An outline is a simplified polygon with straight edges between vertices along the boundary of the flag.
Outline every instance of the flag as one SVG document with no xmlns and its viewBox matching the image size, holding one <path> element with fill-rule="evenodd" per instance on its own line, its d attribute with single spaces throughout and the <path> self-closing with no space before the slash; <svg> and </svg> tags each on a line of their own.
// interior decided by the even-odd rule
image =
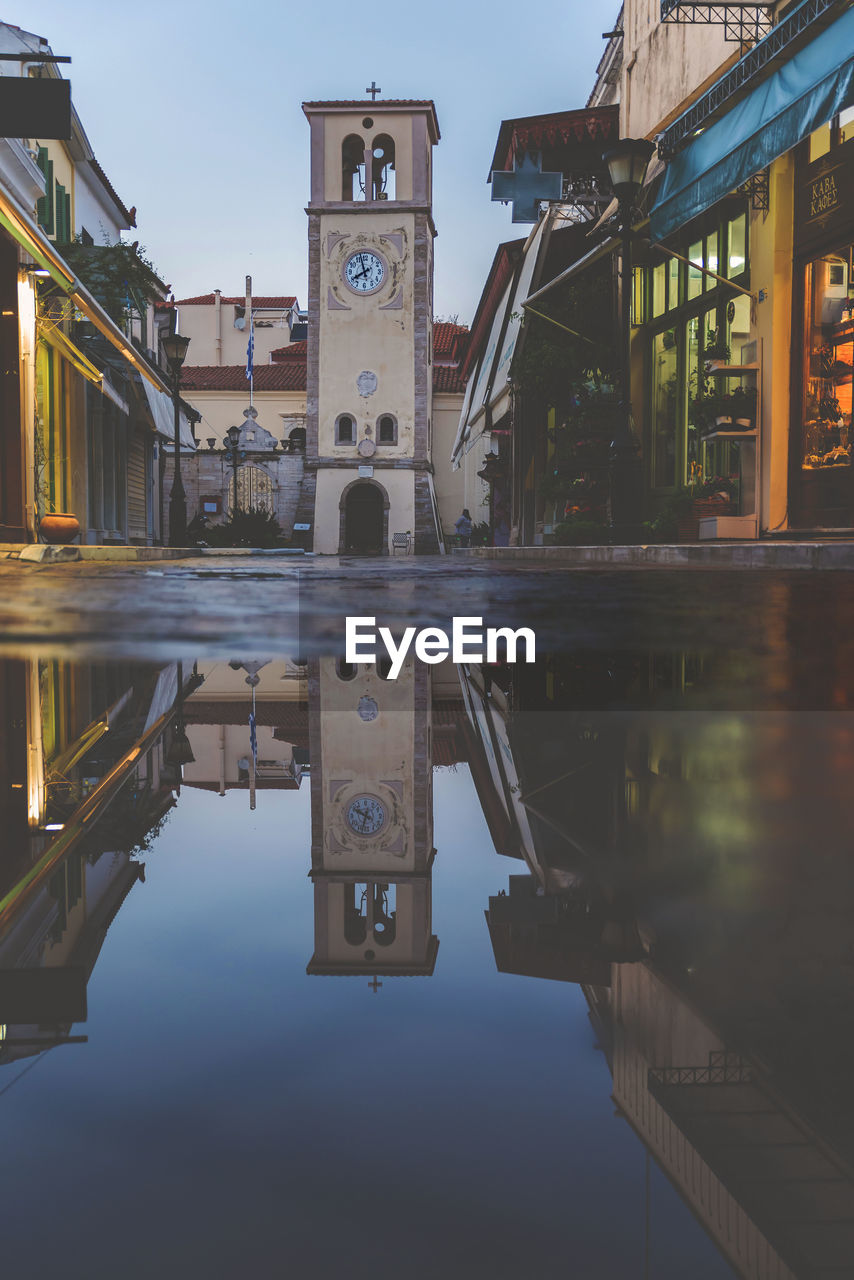
<svg viewBox="0 0 854 1280">
<path fill-rule="evenodd" d="M 245 375 L 247 380 L 252 380 L 254 368 L 254 333 L 250 327 L 250 334 L 247 349 L 247 358 L 246 371 Z"/>
<path fill-rule="evenodd" d="M 250 746 L 253 763 L 257 766 L 257 744 L 256 723 L 254 713 L 250 712 L 249 718 L 250 738 Z"/>
</svg>

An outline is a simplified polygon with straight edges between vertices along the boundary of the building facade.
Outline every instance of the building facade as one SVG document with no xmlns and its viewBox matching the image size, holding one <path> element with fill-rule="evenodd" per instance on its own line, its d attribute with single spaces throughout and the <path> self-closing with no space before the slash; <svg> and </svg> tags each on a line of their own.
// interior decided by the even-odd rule
<svg viewBox="0 0 854 1280">
<path fill-rule="evenodd" d="M 395 533 L 411 533 L 416 552 L 438 552 L 441 534 L 432 473 L 432 278 L 433 274 L 432 149 L 440 137 L 432 101 L 363 101 L 304 103 L 311 130 L 311 197 L 309 207 L 309 311 L 305 474 L 298 523 L 309 524 L 314 551 L 389 554 Z"/>
</svg>

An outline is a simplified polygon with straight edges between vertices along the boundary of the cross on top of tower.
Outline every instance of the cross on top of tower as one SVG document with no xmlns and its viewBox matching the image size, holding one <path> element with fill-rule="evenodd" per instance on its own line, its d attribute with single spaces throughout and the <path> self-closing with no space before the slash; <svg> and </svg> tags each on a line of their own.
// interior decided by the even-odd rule
<svg viewBox="0 0 854 1280">
<path fill-rule="evenodd" d="M 366 88 L 365 92 L 371 94 L 373 102 L 374 100 L 375 102 L 377 94 L 381 93 L 382 89 L 376 86 L 375 80 L 372 79 L 372 83 L 370 87 Z"/>
<path fill-rule="evenodd" d="M 367 984 L 373 990 L 374 994 L 377 994 L 379 988 L 383 986 L 382 982 L 378 981 L 378 977 L 374 976 L 373 980 Z"/>
</svg>

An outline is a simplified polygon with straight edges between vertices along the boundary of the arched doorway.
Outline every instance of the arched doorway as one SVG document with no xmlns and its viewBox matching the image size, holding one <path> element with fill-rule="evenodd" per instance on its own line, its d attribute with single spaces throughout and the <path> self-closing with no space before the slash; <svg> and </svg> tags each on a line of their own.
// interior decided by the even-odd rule
<svg viewBox="0 0 854 1280">
<path fill-rule="evenodd" d="M 349 485 L 342 495 L 341 506 L 341 531 L 340 550 L 345 553 L 364 554 L 382 554 L 387 548 L 387 521 L 388 503 L 384 491 L 379 485 L 366 481 L 357 481 Z"/>
</svg>

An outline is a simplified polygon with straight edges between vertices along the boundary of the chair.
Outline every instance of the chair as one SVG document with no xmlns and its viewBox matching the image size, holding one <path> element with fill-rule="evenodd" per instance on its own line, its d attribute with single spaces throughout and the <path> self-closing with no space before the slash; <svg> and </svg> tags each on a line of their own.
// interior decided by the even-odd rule
<svg viewBox="0 0 854 1280">
<path fill-rule="evenodd" d="M 397 554 L 398 550 L 402 550 L 404 554 L 410 554 L 412 549 L 412 536 L 410 532 L 395 532 L 392 537 L 392 542 L 393 554 Z"/>
</svg>

